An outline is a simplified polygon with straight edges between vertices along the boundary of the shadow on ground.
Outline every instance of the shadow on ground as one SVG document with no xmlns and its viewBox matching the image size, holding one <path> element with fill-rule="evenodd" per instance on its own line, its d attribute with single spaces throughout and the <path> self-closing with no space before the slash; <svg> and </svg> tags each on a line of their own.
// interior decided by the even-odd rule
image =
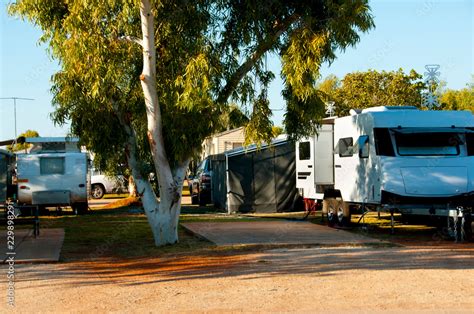
<svg viewBox="0 0 474 314">
<path fill-rule="evenodd" d="M 244 276 L 244 279 L 270 277 L 284 275 L 306 275 L 329 276 L 335 275 L 342 271 L 375 270 L 373 271 L 427 269 L 465 270 L 474 268 L 474 250 L 463 245 L 457 245 L 451 249 L 374 248 L 312 248 L 276 249 L 257 251 L 234 247 L 232 251 L 204 251 L 191 254 L 184 254 L 163 258 L 115 259 L 102 259 L 85 262 L 75 262 L 58 265 L 54 277 L 58 280 L 75 278 L 74 285 L 99 285 L 113 283 L 123 285 L 143 285 L 152 283 L 173 281 Z M 21 271 L 23 277 L 19 280 L 38 281 L 51 278 L 51 274 L 43 272 L 39 269 L 27 268 Z"/>
</svg>

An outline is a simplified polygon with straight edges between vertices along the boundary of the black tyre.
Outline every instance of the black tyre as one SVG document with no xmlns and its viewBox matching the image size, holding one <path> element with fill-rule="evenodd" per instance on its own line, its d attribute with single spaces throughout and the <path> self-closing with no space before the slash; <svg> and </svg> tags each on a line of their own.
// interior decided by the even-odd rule
<svg viewBox="0 0 474 314">
<path fill-rule="evenodd" d="M 101 199 L 104 195 L 105 194 L 105 190 L 103 186 L 99 184 L 93 184 L 91 188 L 91 197 L 94 199 Z"/>
<path fill-rule="evenodd" d="M 192 205 L 197 205 L 199 203 L 199 199 L 197 194 L 191 194 L 191 201 Z"/>
<path fill-rule="evenodd" d="M 203 193 L 199 193 L 199 205 L 201 206 L 205 206 L 208 202 L 208 198 L 207 196 L 202 194 Z"/>
<path fill-rule="evenodd" d="M 328 198 L 323 200 L 323 214 L 327 216 L 327 221 L 328 225 L 332 227 L 333 226 L 338 223 L 336 205 L 336 200 L 332 198 Z"/>
<path fill-rule="evenodd" d="M 340 227 L 349 227 L 351 220 L 350 206 L 346 203 L 341 199 L 342 200 L 337 200 L 336 206 L 338 223 Z"/>
</svg>

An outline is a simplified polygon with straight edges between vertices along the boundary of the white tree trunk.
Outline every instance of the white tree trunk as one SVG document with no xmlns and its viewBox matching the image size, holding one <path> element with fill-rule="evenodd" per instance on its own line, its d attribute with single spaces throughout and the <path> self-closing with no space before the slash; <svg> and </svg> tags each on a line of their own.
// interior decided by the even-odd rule
<svg viewBox="0 0 474 314">
<path fill-rule="evenodd" d="M 181 205 L 181 195 L 185 172 L 190 160 L 185 161 L 172 171 L 166 154 L 163 134 L 162 119 L 156 86 L 156 53 L 154 31 L 154 17 L 149 0 L 141 0 L 140 9 L 142 40 L 138 41 L 143 49 L 143 69 L 140 78 L 145 100 L 147 118 L 148 138 L 156 172 L 160 193 L 160 201 L 159 203 L 149 181 L 141 176 L 136 158 L 136 147 L 135 134 L 129 125 L 121 121 L 128 133 L 128 162 L 138 190 L 138 194 L 141 198 L 146 215 L 154 236 L 155 244 L 159 246 L 178 242 L 178 224 Z"/>
<path fill-rule="evenodd" d="M 160 193 L 160 201 L 159 203 L 151 184 L 146 177 L 144 179 L 139 171 L 136 148 L 136 140 L 132 129 L 127 125 L 122 123 L 128 135 L 127 148 L 127 159 L 140 197 L 150 226 L 152 230 L 156 246 L 178 243 L 178 226 L 181 204 L 181 197 L 182 187 L 184 180 L 185 172 L 189 164 L 188 160 L 179 165 L 174 173 L 174 181 L 170 184 L 177 187 L 174 189 L 170 189 Z M 172 194 L 171 191 L 177 192 Z"/>
</svg>

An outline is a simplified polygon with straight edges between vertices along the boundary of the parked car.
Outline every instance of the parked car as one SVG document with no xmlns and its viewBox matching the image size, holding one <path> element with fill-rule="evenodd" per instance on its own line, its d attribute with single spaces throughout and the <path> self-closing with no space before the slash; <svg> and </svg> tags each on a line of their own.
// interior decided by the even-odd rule
<svg viewBox="0 0 474 314">
<path fill-rule="evenodd" d="M 113 194 L 128 193 L 128 182 L 126 178 L 122 175 L 108 176 L 102 173 L 96 169 L 92 169 L 91 180 L 91 197 L 94 199 L 100 199 L 106 194 Z"/>
<path fill-rule="evenodd" d="M 211 202 L 211 182 L 212 172 L 211 161 L 209 158 L 205 158 L 199 165 L 194 176 L 190 176 L 188 183 L 190 191 L 191 198 L 192 204 L 206 205 Z"/>
</svg>

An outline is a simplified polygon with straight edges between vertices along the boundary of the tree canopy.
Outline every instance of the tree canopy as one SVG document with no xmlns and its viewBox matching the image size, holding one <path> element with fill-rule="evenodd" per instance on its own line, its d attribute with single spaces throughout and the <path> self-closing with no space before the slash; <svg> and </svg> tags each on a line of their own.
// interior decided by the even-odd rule
<svg viewBox="0 0 474 314">
<path fill-rule="evenodd" d="M 442 92 L 439 99 L 443 109 L 450 110 L 471 110 L 474 114 L 474 79 L 473 82 L 469 84 L 464 88 L 459 90 L 448 89 Z"/>
<path fill-rule="evenodd" d="M 336 114 L 340 116 L 349 114 L 349 109 L 361 109 L 376 106 L 415 106 L 419 107 L 421 104 L 421 92 L 426 89 L 426 85 L 422 80 L 422 76 L 412 69 L 409 74 L 405 74 L 403 70 L 399 69 L 398 71 L 380 71 L 371 70 L 364 72 L 355 72 L 347 74 L 341 81 L 333 74 L 318 84 L 318 88 L 321 92 L 321 97 L 325 102 L 334 101 L 336 106 Z"/>
<path fill-rule="evenodd" d="M 177 241 L 176 223 L 179 215 L 182 180 L 190 158 L 200 150 L 202 140 L 220 128 L 219 119 L 228 109 L 230 103 L 236 103 L 249 113 L 246 125 L 246 136 L 248 141 L 270 140 L 273 134 L 267 87 L 276 74 L 268 70 L 266 60 L 271 55 L 280 56 L 283 65 L 281 73 L 285 83 L 284 95 L 288 102 L 284 128 L 292 134 L 311 132 L 323 115 L 324 109 L 315 86 L 321 63 L 333 61 L 338 51 L 354 45 L 360 40 L 359 33 L 369 31 L 374 25 L 367 0 L 334 1 L 330 0 L 269 0 L 263 5 L 257 1 L 241 0 L 188 1 L 108 0 L 75 1 L 69 0 L 22 0 L 10 6 L 10 13 L 20 16 L 39 26 L 43 32 L 42 41 L 49 44 L 50 52 L 60 63 L 61 69 L 53 78 L 52 89 L 56 110 L 52 117 L 57 124 L 71 120 L 71 132 L 106 162 L 115 162 L 118 157 L 125 156 L 134 176 L 157 244 L 173 243 Z M 157 173 L 160 190 L 161 204 L 156 203 L 156 199 L 139 168 L 148 157 Z"/>
</svg>

